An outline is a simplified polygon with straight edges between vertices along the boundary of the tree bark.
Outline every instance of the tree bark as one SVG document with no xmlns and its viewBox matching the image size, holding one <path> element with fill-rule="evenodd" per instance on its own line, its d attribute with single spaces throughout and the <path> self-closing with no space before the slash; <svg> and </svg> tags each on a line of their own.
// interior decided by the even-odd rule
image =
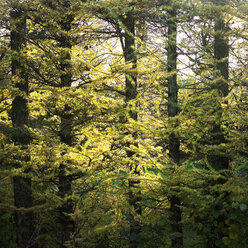
<svg viewBox="0 0 248 248">
<path fill-rule="evenodd" d="M 74 212 L 74 205 L 72 199 L 65 199 L 72 195 L 72 183 L 73 179 L 70 175 L 66 175 L 67 166 L 61 162 L 59 169 L 59 186 L 58 184 L 59 192 L 59 196 L 63 199 L 63 203 L 59 210 L 59 220 L 60 229 L 61 233 L 59 238 L 61 247 L 66 248 L 65 243 L 71 240 L 71 236 L 75 230 L 75 225 L 74 221 L 70 215 Z M 59 40 L 60 47 L 63 48 L 61 56 L 60 67 L 61 72 L 60 81 L 60 87 L 71 87 L 72 80 L 71 67 L 71 61 L 70 50 L 72 46 L 71 38 L 67 34 L 71 29 L 71 24 L 73 20 L 73 16 L 66 13 L 64 19 L 59 23 L 62 31 Z M 61 121 L 59 134 L 61 142 L 69 146 L 72 146 L 73 140 L 73 136 L 72 132 L 73 126 L 72 120 L 71 107 L 66 103 L 64 109 L 60 116 Z M 64 7 L 69 8 L 69 3 L 65 1 Z"/>
<path fill-rule="evenodd" d="M 215 87 L 218 91 L 221 97 L 226 97 L 228 94 L 228 83 L 227 83 L 229 76 L 229 62 L 228 64 L 229 52 L 228 37 L 225 37 L 227 32 L 228 31 L 222 16 L 221 15 L 215 18 L 214 51 L 214 58 L 216 62 L 216 67 L 217 73 L 216 77 L 221 78 L 215 83 Z M 213 154 L 215 155 L 209 157 L 209 161 L 215 169 L 219 170 L 224 169 L 229 169 L 229 163 L 228 158 L 229 157 L 217 154 Z M 215 124 L 213 128 L 213 144 L 218 145 L 226 142 L 223 131 L 221 129 L 220 124 Z M 220 105 L 220 109 L 217 109 L 219 117 L 220 119 L 223 111 Z"/>
<path fill-rule="evenodd" d="M 125 84 L 125 101 L 128 109 L 130 107 L 129 102 L 137 97 L 137 72 L 135 71 L 137 66 L 136 44 L 135 39 L 135 20 L 133 14 L 130 12 L 126 13 L 126 17 L 122 20 L 125 27 L 124 39 L 124 49 L 123 51 L 126 64 L 131 64 L 131 71 L 126 73 Z M 141 197 L 140 192 L 138 188 L 141 181 L 137 180 L 129 179 L 129 202 L 130 206 L 134 208 L 135 214 L 141 215 L 142 211 L 140 204 Z M 129 240 L 129 247 L 132 248 L 142 247 L 142 241 L 140 236 L 141 230 L 141 226 L 139 222 L 135 220 L 135 216 L 131 213 L 129 217 L 128 217 L 130 225 Z M 138 171 L 138 165 L 130 165 L 130 172 L 133 171 L 136 176 L 141 175 Z M 132 119 L 137 120 L 137 111 L 132 109 L 128 113 Z M 131 151 L 127 151 L 127 155 L 130 159 L 134 156 L 135 152 Z M 132 134 L 135 140 L 136 134 Z"/>
<path fill-rule="evenodd" d="M 215 88 L 217 89 L 220 96 L 225 98 L 228 94 L 228 83 L 227 83 L 229 76 L 229 65 L 228 61 L 229 55 L 229 49 L 228 38 L 226 36 L 228 29 L 221 14 L 217 12 L 215 19 L 214 34 L 214 58 L 216 62 L 216 77 L 219 78 L 215 84 Z M 226 142 L 225 136 L 221 127 L 221 119 L 223 111 L 222 107 L 220 105 L 216 111 L 218 115 L 219 119 L 219 123 L 215 123 L 213 127 L 213 145 L 219 145 Z M 229 169 L 229 160 L 227 156 L 218 154 L 210 155 L 208 159 L 213 168 L 217 170 Z M 214 248 L 218 247 L 215 242 L 217 240 L 221 240 L 225 236 L 221 230 L 217 233 L 215 232 L 215 228 L 213 225 L 211 228 L 210 237 L 208 237 L 208 243 L 209 247 Z M 227 229 L 228 227 L 225 222 L 225 216 L 221 215 L 215 220 L 219 223 L 223 223 L 224 226 L 223 229 Z M 217 209 L 222 209 L 222 206 L 214 206 Z M 223 179 L 216 182 L 221 184 L 223 183 Z"/>
<path fill-rule="evenodd" d="M 27 128 L 28 124 L 29 114 L 27 99 L 28 91 L 28 74 L 25 67 L 21 53 L 26 44 L 25 38 L 26 34 L 26 19 L 24 11 L 22 10 L 20 6 L 13 6 L 13 7 L 10 13 L 11 31 L 11 38 L 10 42 L 12 52 L 13 52 L 11 64 L 12 76 L 17 78 L 16 87 L 20 90 L 20 94 L 14 98 L 12 104 L 11 115 L 12 123 L 14 130 L 12 138 L 15 144 L 20 146 L 22 150 L 25 150 L 30 142 L 30 136 Z M 32 211 L 24 210 L 21 211 L 17 208 L 30 208 L 33 204 L 33 200 L 31 186 L 31 178 L 28 176 L 13 176 L 14 198 L 14 202 L 16 209 L 15 217 L 17 236 L 17 244 L 18 248 L 35 247 L 35 234 L 33 220 L 34 222 L 34 216 Z M 28 162 L 31 158 L 27 155 L 19 155 L 18 161 L 23 162 Z M 16 164 L 15 167 L 19 168 L 21 164 Z"/>
<path fill-rule="evenodd" d="M 171 10 L 168 11 L 169 18 L 168 23 L 168 40 L 167 61 L 168 73 L 172 73 L 172 75 L 168 77 L 168 117 L 175 117 L 178 113 L 178 96 L 177 73 L 177 10 L 175 6 L 171 6 Z M 172 231 L 172 237 L 171 241 L 172 247 L 183 247 L 183 230 L 181 220 L 182 222 L 182 212 L 180 208 L 181 203 L 179 198 L 175 194 L 170 198 L 171 208 L 171 214 L 170 218 Z M 179 147 L 180 147 L 180 143 L 179 139 L 173 130 L 169 137 L 169 156 L 175 164 L 179 165 L 180 156 L 180 152 Z M 176 129 L 176 124 L 171 127 Z M 178 236 L 179 233 L 182 236 Z M 168 4 L 172 4 L 171 2 Z"/>
</svg>

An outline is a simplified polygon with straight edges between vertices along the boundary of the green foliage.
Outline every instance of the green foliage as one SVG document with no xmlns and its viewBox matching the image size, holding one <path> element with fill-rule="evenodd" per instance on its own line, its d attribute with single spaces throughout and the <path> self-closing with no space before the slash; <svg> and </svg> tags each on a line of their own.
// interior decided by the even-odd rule
<svg viewBox="0 0 248 248">
<path fill-rule="evenodd" d="M 217 247 L 231 247 L 235 246 L 240 247 L 245 247 L 247 240 L 247 223 L 248 219 L 247 212 L 248 195 L 247 186 L 247 182 L 239 178 L 234 174 L 228 177 L 225 177 L 220 173 L 199 168 L 190 168 L 190 175 L 188 172 L 188 168 L 184 169 L 182 167 L 172 172 L 173 176 L 162 179 L 161 189 L 164 195 L 170 196 L 176 194 L 181 200 L 181 207 L 183 211 L 183 221 L 186 230 L 192 230 L 186 232 L 185 235 L 195 235 L 197 238 L 196 232 L 202 240 L 206 240 L 209 247 L 212 244 L 216 243 Z M 190 243 L 185 236 L 186 242 L 191 248 Z"/>
<path fill-rule="evenodd" d="M 17 247 L 15 242 L 16 238 L 15 226 L 14 217 L 12 213 L 8 212 L 1 212 L 0 215 L 0 231 L 1 229 L 0 238 L 0 243 L 1 247 L 17 248 L 15 247 Z"/>
<path fill-rule="evenodd" d="M 0 247 L 16 248 L 16 223 L 12 179 L 15 175 L 32 178 L 33 207 L 21 211 L 33 211 L 35 218 L 35 238 L 39 247 L 50 248 L 61 247 L 59 235 L 64 227 L 59 224 L 59 211 L 67 202 L 72 202 L 73 212 L 63 214 L 72 218 L 75 224 L 75 230 L 65 245 L 69 247 L 118 247 L 125 248 L 130 246 L 130 240 L 135 240 L 140 247 L 171 247 L 172 238 L 183 237 L 185 248 L 196 247 L 246 247 L 248 242 L 248 174 L 247 62 L 245 56 L 247 37 L 246 1 L 219 6 L 211 1 L 169 1 L 166 5 L 159 1 L 121 1 L 117 0 L 93 1 L 46 1 L 36 0 L 17 3 L 25 10 L 27 21 L 27 37 L 21 53 L 11 50 L 8 37 L 10 32 L 8 11 L 15 1 L 3 1 L 0 5 L 0 28 L 2 33 L 0 43 Z M 24 97 L 28 100 L 29 114 L 29 124 L 20 129 L 12 125 L 11 105 L 15 97 L 24 94 L 14 85 L 22 79 L 21 73 L 11 74 L 11 62 L 15 57 L 28 73 L 29 94 Z M 221 35 L 222 31 L 216 32 L 214 26 L 216 16 L 221 16 L 229 29 L 223 31 L 223 37 L 229 37 L 230 54 L 229 79 L 222 78 L 218 65 L 225 62 L 227 58 L 215 59 L 214 43 L 216 34 Z M 166 59 L 169 43 L 167 33 L 171 10 L 177 6 L 178 39 L 177 70 L 168 72 Z M 183 233 L 173 232 L 172 208 L 171 199 L 176 196 L 180 201 L 179 207 L 182 212 Z M 170 159 L 170 139 L 172 132 L 180 142 L 180 167 Z M 168 78 L 177 75 L 178 103 L 171 102 L 168 90 Z M 60 186 L 61 164 L 64 168 L 64 175 L 70 179 L 71 191 L 61 196 Z M 212 157 L 229 159 L 229 167 L 217 171 Z M 13 142 L 13 135 L 21 134 L 31 141 L 25 147 Z M 231 91 L 224 98 L 217 86 L 223 79 Z M 130 33 L 127 16 L 135 18 L 136 32 Z M 180 112 L 174 117 L 168 117 L 168 105 L 176 107 Z M 128 54 L 123 45 L 128 38 L 135 41 Z M 130 223 L 137 225 L 139 232 L 130 233 Z M 68 76 L 71 80 L 70 84 L 62 86 L 62 78 Z M 135 89 L 130 97 L 127 83 Z M 137 59 L 137 63 L 127 60 L 131 57 Z M 64 137 L 70 138 L 70 142 L 64 142 Z M 66 27 L 66 21 L 70 21 L 70 27 Z M 137 89 L 134 82 L 137 76 Z M 138 213 L 139 206 L 142 211 Z"/>
</svg>

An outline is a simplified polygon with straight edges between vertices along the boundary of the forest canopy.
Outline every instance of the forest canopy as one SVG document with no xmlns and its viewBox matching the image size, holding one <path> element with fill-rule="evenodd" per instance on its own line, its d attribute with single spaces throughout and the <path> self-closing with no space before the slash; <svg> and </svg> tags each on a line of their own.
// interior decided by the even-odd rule
<svg viewBox="0 0 248 248">
<path fill-rule="evenodd" d="M 248 33 L 248 2 L 244 0 L 23 0 L 1 0 L 0 7 L 0 247 L 15 248 L 200 248 L 231 247 L 243 248 L 248 246 Z"/>
</svg>

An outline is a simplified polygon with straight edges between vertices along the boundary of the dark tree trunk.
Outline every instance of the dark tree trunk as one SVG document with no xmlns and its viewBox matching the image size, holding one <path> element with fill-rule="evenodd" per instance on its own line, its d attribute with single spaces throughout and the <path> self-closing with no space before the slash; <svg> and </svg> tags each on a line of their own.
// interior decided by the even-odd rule
<svg viewBox="0 0 248 248">
<path fill-rule="evenodd" d="M 218 92 L 221 97 L 226 97 L 228 94 L 228 83 L 227 83 L 229 76 L 229 62 L 228 64 L 229 52 L 228 37 L 226 36 L 228 29 L 221 14 L 217 12 L 217 15 L 215 19 L 214 36 L 214 57 L 216 64 L 216 70 L 217 68 L 216 77 L 220 79 L 216 83 L 214 88 L 218 90 Z M 222 113 L 223 111 L 220 105 L 215 112 L 219 118 L 219 123 L 213 125 L 213 144 L 218 145 L 222 143 L 226 143 L 225 137 L 220 125 Z M 212 155 L 208 157 L 210 164 L 217 170 L 229 169 L 229 160 L 227 156 L 217 153 Z M 215 227 L 212 225 L 210 235 L 208 238 L 208 244 L 210 248 L 214 248 L 218 247 L 215 242 L 217 240 L 221 240 L 225 236 L 222 232 L 222 229 L 215 233 Z M 222 214 L 215 220 L 219 223 L 223 223 L 223 230 L 228 228 L 225 222 L 225 218 Z M 217 205 L 214 209 L 222 209 L 224 206 Z M 225 180 L 221 179 L 223 180 L 215 182 L 222 184 Z"/>
<path fill-rule="evenodd" d="M 214 51 L 214 57 L 216 60 L 218 73 L 222 78 L 216 83 L 219 91 L 222 96 L 225 97 L 228 95 L 228 85 L 226 81 L 228 80 L 229 76 L 229 61 L 228 63 L 229 56 L 229 52 L 228 37 L 226 37 L 228 31 L 228 27 L 226 27 L 226 25 L 222 17 L 220 16 L 215 19 L 215 30 Z"/>
<path fill-rule="evenodd" d="M 215 18 L 215 24 L 214 47 L 214 56 L 216 63 L 217 74 L 216 77 L 221 78 L 216 82 L 215 87 L 219 91 L 220 96 L 225 97 L 228 95 L 228 83 L 227 83 L 229 76 L 229 63 L 228 65 L 229 52 L 228 37 L 225 37 L 228 30 L 221 15 Z M 219 170 L 224 169 L 228 169 L 229 162 L 227 157 L 219 154 L 215 154 L 209 157 L 209 161 L 215 169 Z M 213 128 L 213 143 L 216 145 L 226 142 L 224 135 L 221 129 L 220 124 L 215 124 Z M 218 114 L 220 119 L 222 115 L 221 105 L 217 110 Z"/>
<path fill-rule="evenodd" d="M 132 65 L 131 67 L 133 71 L 126 73 L 125 86 L 125 99 L 128 110 L 130 108 L 129 101 L 137 97 L 137 73 L 135 70 L 137 66 L 136 44 L 135 39 L 135 20 L 133 14 L 130 12 L 128 12 L 125 19 L 123 19 L 123 23 L 125 27 L 124 42 L 124 48 L 123 52 L 124 54 L 125 62 Z M 129 204 L 134 208 L 136 215 L 141 215 L 141 210 L 140 201 L 141 199 L 139 187 L 140 181 L 138 180 L 129 179 Z M 129 217 L 128 217 L 130 225 L 129 242 L 129 247 L 132 248 L 142 247 L 142 241 L 140 235 L 141 231 L 141 227 L 137 220 L 136 222 L 134 217 L 131 213 Z M 137 120 L 137 113 L 132 107 L 132 110 L 129 110 L 129 115 L 132 119 Z M 139 176 L 138 167 L 136 164 L 134 169 L 130 164 L 130 171 L 133 171 L 135 175 Z M 127 156 L 131 159 L 135 152 L 131 151 L 127 151 Z M 133 134 L 135 140 L 136 134 Z"/>
<path fill-rule="evenodd" d="M 168 42 L 167 57 L 167 61 L 168 73 L 172 73 L 174 74 L 167 78 L 168 81 L 168 116 L 171 117 L 175 117 L 178 113 L 179 112 L 178 105 L 178 96 L 177 73 L 177 33 L 176 10 L 175 8 L 172 10 L 167 12 L 170 18 L 168 22 Z M 174 162 L 178 164 L 179 162 L 179 155 L 180 157 L 179 149 L 180 143 L 178 137 L 176 137 L 175 133 L 172 133 L 169 140 L 169 153 L 170 157 Z"/>
<path fill-rule="evenodd" d="M 30 142 L 30 140 L 27 127 L 29 116 L 28 106 L 26 97 L 28 94 L 28 78 L 26 70 L 21 58 L 21 53 L 22 48 L 26 43 L 25 39 L 26 33 L 26 20 L 24 11 L 17 7 L 14 6 L 11 11 L 10 15 L 12 28 L 11 33 L 11 49 L 13 53 L 11 68 L 12 72 L 12 75 L 17 77 L 16 87 L 21 91 L 21 94 L 15 97 L 12 103 L 11 115 L 12 123 L 14 130 L 12 138 L 16 145 L 20 146 L 23 151 Z M 16 176 L 13 178 L 14 196 L 14 202 L 16 209 L 15 218 L 17 234 L 17 244 L 18 248 L 35 247 L 35 234 L 33 222 L 34 219 L 32 211 L 24 210 L 18 210 L 18 208 L 32 208 L 33 202 L 30 177 L 28 175 L 24 177 L 20 176 Z M 18 161 L 23 162 L 28 162 L 30 158 L 28 155 L 19 155 Z M 15 167 L 20 167 L 20 164 L 16 164 Z"/>
<path fill-rule="evenodd" d="M 168 24 L 168 42 L 167 59 L 168 73 L 173 73 L 168 79 L 168 114 L 169 118 L 174 117 L 178 114 L 178 96 L 177 73 L 177 13 L 177 9 L 172 6 L 172 9 L 168 13 L 169 17 Z M 172 247 L 183 247 L 183 231 L 181 222 L 182 218 L 182 213 L 180 207 L 180 200 L 177 196 L 173 195 L 170 200 L 171 204 L 171 224 L 172 232 L 178 234 L 172 236 L 171 243 L 172 241 Z M 169 137 L 169 156 L 175 164 L 179 164 L 180 157 L 180 153 L 179 146 L 180 148 L 180 143 L 179 139 L 175 133 L 176 132 L 172 132 Z M 176 128 L 176 124 L 173 124 L 173 128 Z M 182 234 L 179 238 L 178 233 Z"/>
<path fill-rule="evenodd" d="M 70 175 L 66 175 L 67 166 L 61 162 L 59 169 L 59 196 L 63 199 L 63 203 L 59 209 L 59 222 L 60 228 L 59 241 L 62 248 L 66 247 L 65 243 L 71 240 L 71 236 L 74 232 L 75 228 L 75 224 L 74 221 L 70 215 L 74 212 L 74 205 L 72 199 L 65 199 L 72 195 L 72 178 Z M 72 46 L 71 37 L 65 33 L 71 31 L 71 24 L 73 20 L 73 16 L 69 14 L 66 14 L 63 20 L 59 23 L 62 31 L 59 40 L 60 47 L 64 49 L 61 53 L 60 70 L 61 70 L 60 83 L 61 81 L 60 87 L 71 87 L 72 80 L 71 67 L 71 61 L 70 50 Z M 64 110 L 60 116 L 61 120 L 59 137 L 60 135 L 61 142 L 69 146 L 72 146 L 73 140 L 73 136 L 72 132 L 73 126 L 71 108 L 68 104 L 65 104 Z M 64 7 L 69 8 L 69 1 L 65 2 Z"/>
</svg>

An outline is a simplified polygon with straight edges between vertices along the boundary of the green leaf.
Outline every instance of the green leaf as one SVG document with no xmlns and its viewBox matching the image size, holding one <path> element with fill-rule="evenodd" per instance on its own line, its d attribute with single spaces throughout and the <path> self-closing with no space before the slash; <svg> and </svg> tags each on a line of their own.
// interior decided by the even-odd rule
<svg viewBox="0 0 248 248">
<path fill-rule="evenodd" d="M 240 210 L 243 211 L 247 210 L 247 208 L 248 208 L 246 204 L 242 203 L 240 206 Z"/>
<path fill-rule="evenodd" d="M 221 214 L 221 212 L 216 210 L 214 210 L 213 213 L 214 218 L 218 218 Z"/>
<path fill-rule="evenodd" d="M 10 214 L 12 213 L 6 213 L 2 215 L 1 218 L 2 219 L 10 219 L 12 215 Z"/>
<path fill-rule="evenodd" d="M 239 203 L 237 202 L 232 202 L 232 206 L 231 204 L 232 208 L 233 208 L 237 209 L 239 205 Z"/>
</svg>

